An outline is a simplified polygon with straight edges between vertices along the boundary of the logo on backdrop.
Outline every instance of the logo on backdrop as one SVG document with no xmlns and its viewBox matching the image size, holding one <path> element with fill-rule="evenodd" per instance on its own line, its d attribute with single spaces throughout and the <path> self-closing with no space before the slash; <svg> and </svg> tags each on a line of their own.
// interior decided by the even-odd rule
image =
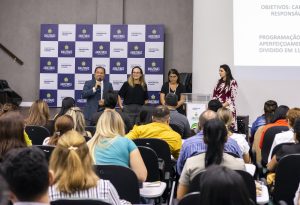
<svg viewBox="0 0 300 205">
<path fill-rule="evenodd" d="M 92 41 L 93 30 L 93 26 L 91 25 L 76 25 L 76 41 Z"/>
<path fill-rule="evenodd" d="M 40 90 L 40 99 L 41 99 L 46 102 L 49 106 L 57 106 L 57 91 L 55 90 Z"/>
<path fill-rule="evenodd" d="M 58 89 L 73 90 L 74 90 L 74 74 L 58 74 Z"/>
<path fill-rule="evenodd" d="M 61 41 L 63 42 L 58 42 L 58 57 L 75 57 L 75 42 L 65 42 Z"/>
<path fill-rule="evenodd" d="M 84 107 L 86 103 L 86 99 L 83 99 L 82 96 L 82 91 L 80 90 L 75 90 L 75 96 L 76 106 L 80 107 Z"/>
<path fill-rule="evenodd" d="M 163 32 L 164 34 L 164 29 L 162 25 L 146 25 L 146 41 L 149 42 L 162 42 L 164 41 L 164 37 Z"/>
<path fill-rule="evenodd" d="M 92 59 L 90 58 L 76 58 L 75 61 L 75 73 L 92 73 Z"/>
<path fill-rule="evenodd" d="M 128 33 L 128 26 L 126 25 L 111 25 L 111 41 L 127 41 Z"/>
<path fill-rule="evenodd" d="M 42 25 L 41 26 L 41 41 L 57 41 L 58 39 L 58 25 L 56 24 L 44 24 Z"/>
<path fill-rule="evenodd" d="M 110 74 L 126 74 L 127 72 L 127 59 L 125 58 L 113 58 L 111 59 L 110 60 Z"/>
<path fill-rule="evenodd" d="M 108 42 L 93 42 L 93 57 L 109 57 L 110 47 L 110 43 Z"/>
<path fill-rule="evenodd" d="M 57 73 L 57 64 L 58 62 L 57 58 L 40 58 L 40 73 Z"/>
<path fill-rule="evenodd" d="M 145 43 L 143 42 L 129 42 L 128 45 L 128 58 L 144 58 L 145 56 Z"/>
<path fill-rule="evenodd" d="M 149 99 L 148 101 L 150 105 L 151 104 L 158 105 L 160 103 L 159 100 L 159 91 L 148 91 L 148 95 Z"/>
<path fill-rule="evenodd" d="M 163 59 L 154 59 L 146 58 L 145 61 L 145 74 L 163 74 Z"/>
</svg>

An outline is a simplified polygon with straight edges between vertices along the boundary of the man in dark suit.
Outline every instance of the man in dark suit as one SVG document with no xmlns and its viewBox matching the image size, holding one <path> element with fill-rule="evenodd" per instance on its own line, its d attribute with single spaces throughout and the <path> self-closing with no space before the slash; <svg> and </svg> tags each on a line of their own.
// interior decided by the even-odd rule
<svg viewBox="0 0 300 205">
<path fill-rule="evenodd" d="M 104 80 L 105 76 L 105 68 L 99 66 L 95 68 L 94 74 L 94 78 L 90 81 L 86 81 L 83 88 L 82 95 L 83 98 L 87 99 L 86 107 L 84 109 L 84 115 L 88 125 L 89 125 L 92 117 L 93 113 L 97 112 L 100 107 L 104 105 L 104 98 L 108 91 L 113 91 L 113 88 L 111 83 Z"/>
</svg>

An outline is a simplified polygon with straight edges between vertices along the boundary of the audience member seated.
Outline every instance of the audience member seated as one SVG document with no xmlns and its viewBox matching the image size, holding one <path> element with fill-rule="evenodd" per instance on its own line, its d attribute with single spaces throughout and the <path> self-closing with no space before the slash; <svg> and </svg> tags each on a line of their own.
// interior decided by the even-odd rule
<svg viewBox="0 0 300 205">
<path fill-rule="evenodd" d="M 0 162 L 5 154 L 10 150 L 14 148 L 26 147 L 26 144 L 24 132 L 24 121 L 22 116 L 19 112 L 15 111 L 9 111 L 11 112 L 4 113 L 0 118 Z"/>
<path fill-rule="evenodd" d="M 56 146 L 57 143 L 60 137 L 61 136 L 68 131 L 72 130 L 74 127 L 74 123 L 72 117 L 68 115 L 63 115 L 59 117 L 58 117 L 55 122 L 55 130 L 53 136 L 45 138 L 43 145 L 49 145 Z"/>
<path fill-rule="evenodd" d="M 144 125 L 148 124 L 152 122 L 152 117 L 154 108 L 153 107 L 148 105 L 143 105 L 145 106 L 142 106 L 141 110 L 140 110 L 136 125 L 138 126 L 139 125 Z"/>
<path fill-rule="evenodd" d="M 38 148 L 33 147 L 29 148 L 24 148 L 14 149 L 8 152 L 3 161 L 1 168 L 3 172 L 3 175 L 10 189 L 10 198 L 14 205 L 27 205 L 31 204 L 46 205 L 50 205 L 49 200 L 48 188 L 52 181 L 53 177 L 52 173 L 48 169 L 48 163 L 43 152 Z"/>
<path fill-rule="evenodd" d="M 278 106 L 276 101 L 272 100 L 269 100 L 264 103 L 264 114 L 258 117 L 257 118 L 252 124 L 251 129 L 251 138 L 254 138 L 254 136 L 256 132 L 259 127 L 270 123 L 274 114 L 275 111 Z"/>
<path fill-rule="evenodd" d="M 85 129 L 86 125 L 84 116 L 82 110 L 78 107 L 71 107 L 66 113 L 66 115 L 68 115 L 72 117 L 74 124 L 74 130 L 75 130 L 85 137 L 87 138 L 91 138 L 92 136 L 92 135 L 89 131 L 85 131 Z"/>
<path fill-rule="evenodd" d="M 234 157 L 224 152 L 224 145 L 227 139 L 227 130 L 224 122 L 218 119 L 211 119 L 206 122 L 203 129 L 204 141 L 207 145 L 207 149 L 206 153 L 204 153 L 191 157 L 187 159 L 180 177 L 177 192 L 177 198 L 181 200 L 183 196 L 188 193 L 191 180 L 199 173 L 207 168 L 212 165 L 221 165 L 236 170 L 245 170 L 245 165 L 242 159 Z"/>
<path fill-rule="evenodd" d="M 187 159 L 198 154 L 206 152 L 207 148 L 207 144 L 204 142 L 203 135 L 203 131 L 204 125 L 207 121 L 212 119 L 217 118 L 217 113 L 211 110 L 206 110 L 200 115 L 199 120 L 198 126 L 200 131 L 194 136 L 189 138 L 185 140 L 182 146 L 179 157 L 177 161 L 177 170 L 178 174 L 181 174 L 182 170 Z M 236 141 L 230 138 L 228 138 L 228 139 L 225 143 L 224 147 L 224 151 L 232 153 L 242 157 L 242 153 Z"/>
<path fill-rule="evenodd" d="M 287 113 L 287 117 L 289 130 L 281 133 L 276 134 L 272 145 L 268 159 L 268 163 L 271 159 L 272 152 L 274 148 L 274 147 L 280 144 L 289 142 L 294 143 L 295 143 L 294 137 L 294 133 L 293 128 L 295 121 L 298 118 L 300 118 L 300 108 L 291 108 Z"/>
<path fill-rule="evenodd" d="M 208 108 L 206 109 L 211 110 L 213 110 L 211 111 L 217 112 L 219 108 L 222 108 L 223 106 L 221 102 L 217 99 L 213 99 L 209 101 L 208 104 Z"/>
<path fill-rule="evenodd" d="M 263 130 L 260 139 L 259 147 L 262 148 L 262 144 L 263 142 L 264 136 L 267 130 L 272 127 L 279 126 L 288 126 L 288 121 L 287 123 L 286 115 L 289 109 L 289 107 L 284 105 L 280 105 L 275 111 L 273 118 L 270 124 L 266 125 Z"/>
<path fill-rule="evenodd" d="M 272 159 L 267 165 L 268 170 L 270 171 L 274 171 L 280 159 L 287 155 L 294 154 L 299 154 L 300 152 L 300 118 L 297 118 L 295 121 L 293 129 L 294 131 L 294 136 L 295 144 L 289 145 L 283 145 L 272 158 Z"/>
<path fill-rule="evenodd" d="M 49 108 L 47 103 L 42 100 L 36 100 L 31 106 L 29 110 L 29 115 L 27 119 L 25 119 L 25 124 L 28 125 L 42 126 L 48 129 L 50 134 L 50 136 L 53 132 L 54 128 L 53 121 L 49 121 L 50 116 L 49 113 Z"/>
<path fill-rule="evenodd" d="M 179 155 L 180 150 L 182 143 L 181 137 L 177 132 L 173 131 L 169 125 L 170 119 L 170 113 L 169 109 L 165 106 L 159 106 L 154 109 L 152 119 L 152 123 L 146 124 L 147 125 L 134 126 L 134 127 L 126 136 L 130 139 L 135 140 L 133 139 L 144 138 L 156 138 L 161 139 L 167 142 L 170 148 L 171 153 L 174 158 L 177 159 Z"/>
<path fill-rule="evenodd" d="M 234 133 L 230 130 L 230 127 L 232 123 L 233 118 L 232 113 L 230 110 L 224 107 L 223 107 L 219 109 L 217 113 L 219 119 L 223 121 L 224 122 L 228 132 L 228 137 L 236 141 L 239 146 L 239 147 L 243 154 L 243 158 L 245 163 L 250 163 L 250 157 L 249 153 L 250 147 L 246 139 L 246 135 L 242 134 Z"/>
<path fill-rule="evenodd" d="M 180 130 L 183 135 L 182 137 L 185 139 L 190 137 L 191 135 L 190 125 L 186 116 L 178 112 L 176 109 L 178 102 L 178 98 L 176 94 L 172 93 L 168 93 L 165 97 L 165 105 L 169 108 L 170 112 L 170 124 L 173 124 L 178 126 Z"/>
<path fill-rule="evenodd" d="M 200 204 L 211 205 L 248 205 L 255 204 L 250 202 L 250 195 L 243 178 L 236 172 L 226 167 L 214 165 L 211 166 L 201 175 L 199 187 L 200 191 Z"/>
<path fill-rule="evenodd" d="M 55 122 L 57 118 L 61 116 L 66 114 L 66 113 L 70 108 L 75 106 L 75 104 L 76 104 L 74 99 L 71 97 L 65 97 L 62 101 L 62 105 L 61 110 L 54 116 L 54 120 Z"/>
<path fill-rule="evenodd" d="M 114 110 L 106 109 L 99 118 L 96 129 L 96 133 L 93 137 L 88 143 L 92 157 L 94 160 L 95 164 L 106 165 L 117 165 L 127 167 L 132 169 L 136 173 L 138 180 L 142 182 L 146 180 L 147 176 L 147 171 L 139 150 L 132 140 L 124 137 L 125 133 L 123 120 L 119 114 Z"/>
<path fill-rule="evenodd" d="M 127 133 L 131 130 L 133 126 L 130 121 L 129 117 L 119 109 L 115 109 L 118 100 L 118 96 L 116 93 L 112 92 L 108 92 L 105 96 L 104 101 L 104 110 L 103 109 L 99 111 L 96 113 L 94 113 L 91 119 L 91 125 L 94 126 L 97 124 L 99 118 L 104 111 L 106 109 L 110 109 L 115 110 L 119 113 L 125 125 L 125 132 Z"/>
<path fill-rule="evenodd" d="M 53 201 L 60 199 L 74 199 L 78 198 L 85 199 L 100 199 L 114 205 L 121 204 L 117 191 L 111 183 L 107 180 L 99 179 L 94 170 L 91 156 L 90 156 L 88 147 L 84 138 L 81 134 L 73 130 L 72 130 L 62 135 L 58 142 L 58 143 L 51 156 L 50 163 L 50 169 L 54 174 L 54 184 L 49 189 L 50 200 Z"/>
<path fill-rule="evenodd" d="M 14 104 L 10 103 L 4 103 L 6 104 L 2 105 L 0 113 L 0 116 L 5 113 L 11 111 L 16 111 L 18 110 L 18 106 Z"/>
</svg>

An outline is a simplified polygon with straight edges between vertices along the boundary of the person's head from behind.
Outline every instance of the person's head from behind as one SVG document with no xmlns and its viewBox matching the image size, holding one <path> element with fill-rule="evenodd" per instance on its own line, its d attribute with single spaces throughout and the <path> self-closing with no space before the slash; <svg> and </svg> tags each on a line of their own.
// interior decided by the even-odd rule
<svg viewBox="0 0 300 205">
<path fill-rule="evenodd" d="M 224 122 L 219 119 L 212 119 L 207 121 L 204 125 L 203 133 L 204 137 L 204 141 L 207 145 L 207 149 L 205 157 L 205 167 L 207 167 L 213 164 L 219 164 L 221 163 L 223 159 L 223 155 L 224 145 L 227 140 L 227 130 L 225 125 Z"/>
<path fill-rule="evenodd" d="M 72 193 L 78 190 L 84 190 L 96 186 L 98 178 L 93 170 L 93 162 L 89 152 L 89 150 L 84 137 L 79 133 L 73 130 L 71 130 L 62 135 L 59 139 L 56 147 L 51 155 L 50 162 L 50 168 L 54 173 L 54 183 L 57 187 L 59 191 L 67 193 Z"/>
<path fill-rule="evenodd" d="M 296 119 L 299 118 L 300 118 L 300 108 L 294 107 L 296 108 L 289 109 L 286 116 L 287 120 L 288 120 L 289 126 L 290 127 L 292 128 L 294 125 Z"/>
<path fill-rule="evenodd" d="M 75 100 L 71 97 L 65 97 L 62 101 L 62 106 L 60 111 L 58 115 L 60 116 L 65 114 L 70 108 L 75 106 Z"/>
<path fill-rule="evenodd" d="M 99 138 L 113 138 L 120 135 L 120 136 L 124 136 L 125 134 L 125 126 L 123 121 L 119 113 L 114 110 L 108 109 L 110 110 L 104 110 L 104 112 L 103 112 L 98 120 L 96 127 L 96 132 L 94 136 L 95 137 L 97 138 L 97 141 L 101 139 Z"/>
<path fill-rule="evenodd" d="M 1 109 L 0 116 L 5 113 L 7 112 L 14 111 L 18 110 L 18 106 L 12 103 L 4 103 L 6 104 L 2 105 Z"/>
<path fill-rule="evenodd" d="M 276 122 L 278 120 L 286 119 L 286 115 L 289 109 L 289 107 L 285 105 L 279 105 L 281 106 L 277 107 L 275 111 L 272 119 L 271 122 L 272 123 Z"/>
<path fill-rule="evenodd" d="M 265 102 L 264 105 L 264 115 L 266 120 L 266 124 L 270 123 L 271 120 L 277 107 L 278 107 L 277 102 L 273 100 L 269 100 Z"/>
<path fill-rule="evenodd" d="M 74 124 L 74 129 L 80 133 L 83 134 L 85 133 L 85 125 L 86 127 L 84 116 L 80 108 L 78 107 L 73 107 L 69 109 L 66 113 L 66 115 L 70 115 L 72 117 Z"/>
<path fill-rule="evenodd" d="M 49 177 L 48 163 L 43 152 L 39 148 L 33 147 L 28 147 L 24 148 L 20 148 L 11 150 L 6 154 L 1 166 L 4 177 L 8 184 L 9 188 L 12 193 L 12 201 L 15 202 L 19 201 L 28 202 L 39 202 L 43 198 L 48 196 L 48 187 L 50 183 L 51 177 Z"/>
<path fill-rule="evenodd" d="M 224 122 L 227 129 L 228 130 L 229 130 L 231 125 L 233 121 L 233 117 L 232 112 L 228 109 L 224 107 L 220 108 L 217 112 L 217 114 L 218 118 Z"/>
<path fill-rule="evenodd" d="M 211 111 L 217 112 L 219 108 L 222 108 L 223 107 L 221 102 L 217 99 L 213 99 L 209 101 L 208 104 L 208 110 L 213 110 Z"/>
<path fill-rule="evenodd" d="M 56 145 L 58 141 L 59 137 L 68 131 L 72 130 L 74 128 L 74 124 L 73 119 L 71 116 L 67 115 L 63 115 L 59 117 L 58 117 L 55 122 L 54 129 L 54 135 L 50 138 L 49 143 L 49 145 Z"/>
<path fill-rule="evenodd" d="M 152 117 L 152 121 L 155 122 L 164 123 L 169 124 L 170 118 L 170 112 L 167 106 L 157 106 L 153 111 Z"/>
<path fill-rule="evenodd" d="M 178 98 L 176 94 L 172 93 L 168 93 L 165 97 L 165 104 L 168 106 L 172 107 L 176 107 L 178 103 Z"/>
<path fill-rule="evenodd" d="M 235 171 L 225 167 L 221 166 L 215 165 L 208 167 L 206 171 L 201 175 L 200 180 L 200 204 L 207 205 L 251 205 L 250 199 L 249 192 L 243 179 L 241 175 Z"/>
<path fill-rule="evenodd" d="M 217 118 L 217 113 L 211 110 L 205 110 L 199 117 L 198 128 L 199 130 L 203 130 L 204 126 L 205 123 L 209 120 Z"/>
<path fill-rule="evenodd" d="M 148 124 L 152 122 L 152 118 L 153 108 L 152 106 L 143 106 L 140 111 L 139 114 L 137 125 L 143 125 Z"/>
<path fill-rule="evenodd" d="M 11 112 L 4 113 L 0 118 L 0 161 L 6 152 L 8 152 L 10 149 L 24 147 L 26 146 L 24 135 L 24 121 L 22 116 L 19 112 L 15 111 L 11 111 Z"/>
<path fill-rule="evenodd" d="M 107 108 L 111 109 L 115 109 L 115 108 L 117 104 L 118 97 L 117 93 L 112 92 L 108 92 L 105 97 L 104 100 L 104 107 Z"/>
<path fill-rule="evenodd" d="M 170 69 L 168 73 L 168 79 L 170 83 L 175 83 L 179 84 L 180 82 L 180 76 L 179 72 L 175 69 Z"/>
<path fill-rule="evenodd" d="M 46 124 L 50 117 L 48 104 L 45 101 L 41 100 L 36 100 L 31 106 L 29 110 L 29 115 L 27 119 L 26 120 L 26 124 L 31 125 L 37 125 L 42 126 L 46 125 Z"/>
<path fill-rule="evenodd" d="M 293 129 L 294 131 L 294 138 L 297 143 L 299 143 L 300 141 L 300 118 L 297 118 L 294 123 Z"/>
</svg>

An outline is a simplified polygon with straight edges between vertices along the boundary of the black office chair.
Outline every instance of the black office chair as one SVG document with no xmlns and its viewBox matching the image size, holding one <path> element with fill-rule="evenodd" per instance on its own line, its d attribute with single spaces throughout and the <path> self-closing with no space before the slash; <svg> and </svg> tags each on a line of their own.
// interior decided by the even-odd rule
<svg viewBox="0 0 300 205">
<path fill-rule="evenodd" d="M 277 126 L 273 127 L 270 127 L 270 128 L 266 130 L 263 140 L 261 152 L 261 157 L 262 157 L 261 161 L 261 165 L 264 167 L 266 167 L 266 165 L 268 162 L 268 158 L 273 141 L 274 141 L 275 135 L 281 132 L 286 131 L 289 129 L 287 126 Z"/>
<path fill-rule="evenodd" d="M 50 133 L 48 129 L 44 127 L 40 126 L 28 125 L 25 127 L 25 131 L 28 135 L 31 140 L 33 145 L 42 145 L 45 138 L 50 136 Z"/>
<path fill-rule="evenodd" d="M 101 200 L 84 199 L 61 199 L 59 200 L 51 201 L 50 204 L 53 205 L 110 205 L 110 203 L 105 202 Z"/>
<path fill-rule="evenodd" d="M 280 150 L 283 145 L 291 145 L 295 143 L 289 142 L 285 143 L 282 143 L 275 146 L 272 151 L 271 156 L 271 160 L 273 156 Z"/>
<path fill-rule="evenodd" d="M 288 155 L 282 158 L 279 162 L 276 170 L 275 181 L 275 185 L 273 193 L 273 199 L 276 203 L 277 202 L 281 200 L 285 201 L 288 204 L 293 204 L 293 199 L 294 197 L 300 181 L 300 154 L 295 154 L 291 155 Z"/>
<path fill-rule="evenodd" d="M 127 200 L 133 204 L 139 204 L 140 202 L 139 184 L 138 181 L 136 174 L 130 169 L 122 166 L 110 165 L 95 165 L 95 171 L 98 176 L 102 179 L 106 179 L 110 181 L 113 184 L 117 191 L 121 199 Z"/>
<path fill-rule="evenodd" d="M 174 124 L 169 124 L 169 125 L 172 129 L 174 131 L 178 133 L 181 137 L 181 138 L 185 137 L 183 135 L 183 130 L 181 129 L 180 128 L 178 125 Z"/>
<path fill-rule="evenodd" d="M 186 195 L 179 201 L 178 205 L 189 205 L 196 204 L 200 205 L 200 192 L 193 192 L 191 193 L 190 193 Z"/>
<path fill-rule="evenodd" d="M 50 158 L 52 153 L 55 148 L 55 146 L 45 145 L 34 145 L 37 147 L 41 149 L 45 154 L 47 160 L 49 163 Z"/>
<path fill-rule="evenodd" d="M 90 132 L 93 137 L 96 131 L 96 127 L 94 126 L 85 126 L 85 131 L 89 131 Z"/>
<path fill-rule="evenodd" d="M 147 177 L 146 181 L 149 182 L 159 181 L 160 179 L 159 167 L 158 162 L 158 158 L 154 150 L 148 147 L 142 146 L 138 146 L 140 152 L 144 162 L 147 169 Z"/>
</svg>

